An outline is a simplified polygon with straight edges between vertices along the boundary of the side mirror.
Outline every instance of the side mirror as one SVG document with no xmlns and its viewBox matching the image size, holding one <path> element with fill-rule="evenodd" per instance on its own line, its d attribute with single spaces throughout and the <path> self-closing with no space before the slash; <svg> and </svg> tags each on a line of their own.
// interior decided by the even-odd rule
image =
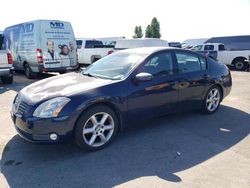
<svg viewBox="0 0 250 188">
<path fill-rule="evenodd" d="M 140 73 L 135 76 L 135 80 L 139 82 L 151 81 L 153 79 L 153 75 L 149 73 L 143 72 L 141 73 Z"/>
</svg>

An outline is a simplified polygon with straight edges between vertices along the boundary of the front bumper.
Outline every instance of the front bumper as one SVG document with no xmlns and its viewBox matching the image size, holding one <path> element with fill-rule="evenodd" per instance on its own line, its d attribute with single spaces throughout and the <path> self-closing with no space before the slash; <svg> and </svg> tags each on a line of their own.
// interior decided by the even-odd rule
<svg viewBox="0 0 250 188">
<path fill-rule="evenodd" d="M 11 115 L 15 128 L 20 136 L 21 137 L 26 140 L 33 143 L 53 143 L 66 142 L 72 139 L 73 135 L 73 127 L 71 123 L 70 122 L 70 118 L 68 117 L 53 118 L 47 119 L 29 118 L 26 119 L 21 117 L 17 114 L 13 114 L 11 111 Z M 58 136 L 56 140 L 52 140 L 50 137 L 51 134 L 55 134 Z"/>
</svg>

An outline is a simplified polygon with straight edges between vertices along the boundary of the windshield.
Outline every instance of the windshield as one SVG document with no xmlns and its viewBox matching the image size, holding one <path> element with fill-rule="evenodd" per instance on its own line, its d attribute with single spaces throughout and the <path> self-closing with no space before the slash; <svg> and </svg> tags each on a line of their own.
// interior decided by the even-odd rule
<svg viewBox="0 0 250 188">
<path fill-rule="evenodd" d="M 119 52 L 105 57 L 97 61 L 84 70 L 83 73 L 85 75 L 103 78 L 115 80 L 119 80 L 124 78 L 128 76 L 130 72 L 146 55 L 147 54 L 141 54 L 133 53 L 135 54 L 129 53 L 123 53 Z"/>
</svg>

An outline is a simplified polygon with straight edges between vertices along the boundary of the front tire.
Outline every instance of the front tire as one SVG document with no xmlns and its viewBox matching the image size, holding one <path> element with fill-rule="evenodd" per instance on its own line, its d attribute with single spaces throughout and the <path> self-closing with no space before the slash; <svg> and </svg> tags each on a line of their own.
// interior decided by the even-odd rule
<svg viewBox="0 0 250 188">
<path fill-rule="evenodd" d="M 92 108 L 91 108 L 82 114 L 76 124 L 75 133 L 75 140 L 78 146 L 79 146 L 84 149 L 91 150 L 89 151 L 94 151 L 102 149 L 112 142 L 117 132 L 118 128 L 118 123 L 119 125 L 118 119 L 114 111 L 110 108 L 106 106 L 100 105 L 101 106 L 96 106 Z"/>
<path fill-rule="evenodd" d="M 218 86 L 214 86 L 210 88 L 207 93 L 203 101 L 202 110 L 203 112 L 207 114 L 211 114 L 215 112 L 216 112 L 220 105 L 220 103 L 222 100 L 222 94 L 221 90 Z"/>
</svg>

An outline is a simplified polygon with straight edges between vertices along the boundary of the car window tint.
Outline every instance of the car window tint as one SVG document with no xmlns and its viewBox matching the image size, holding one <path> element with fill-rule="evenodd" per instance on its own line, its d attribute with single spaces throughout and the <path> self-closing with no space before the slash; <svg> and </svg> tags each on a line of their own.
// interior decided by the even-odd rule
<svg viewBox="0 0 250 188">
<path fill-rule="evenodd" d="M 223 45 L 219 45 L 219 51 L 225 51 L 225 46 Z"/>
<path fill-rule="evenodd" d="M 172 57 L 171 53 L 162 53 L 153 57 L 144 65 L 140 71 L 141 72 L 146 72 L 151 74 L 154 76 L 159 76 L 173 74 L 173 64 Z"/>
<path fill-rule="evenodd" d="M 99 47 L 103 47 L 103 43 L 101 41 L 93 40 L 86 40 L 85 47 L 86 48 L 92 48 Z"/>
<path fill-rule="evenodd" d="M 200 60 L 199 60 L 198 56 L 188 53 L 178 52 L 177 51 L 176 55 L 179 71 L 181 73 L 191 72 L 198 71 L 202 69 L 201 66 Z"/>
<path fill-rule="evenodd" d="M 77 49 L 81 49 L 82 45 L 82 40 L 78 40 L 76 41 L 77 45 Z"/>
<path fill-rule="evenodd" d="M 214 50 L 214 45 L 205 45 L 204 49 L 205 51 Z"/>
</svg>

